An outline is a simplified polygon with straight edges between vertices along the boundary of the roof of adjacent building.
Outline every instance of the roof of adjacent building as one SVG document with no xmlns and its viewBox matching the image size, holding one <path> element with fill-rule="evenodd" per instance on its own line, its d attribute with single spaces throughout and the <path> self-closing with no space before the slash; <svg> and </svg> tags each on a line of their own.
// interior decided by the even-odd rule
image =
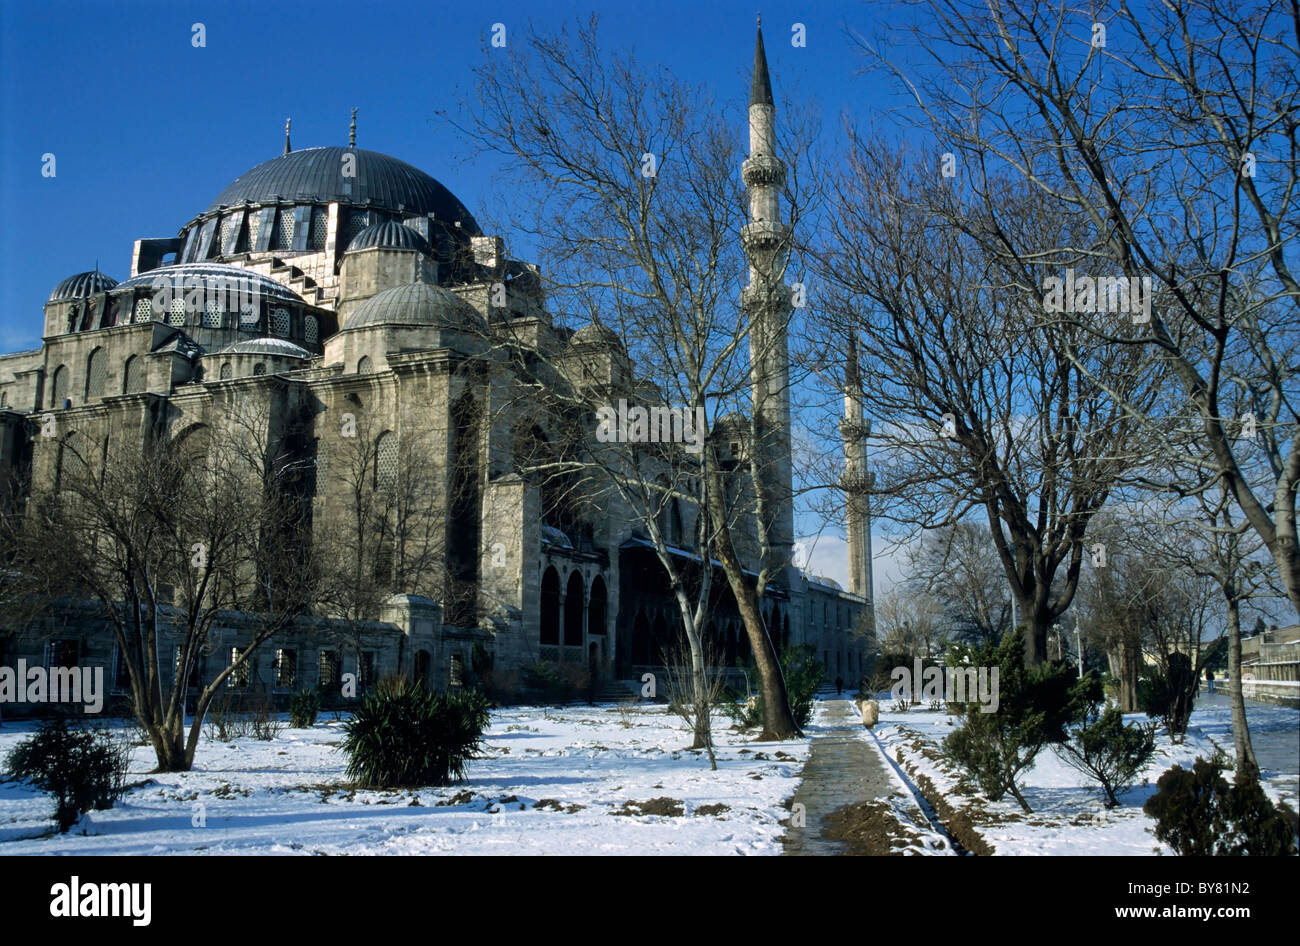
<svg viewBox="0 0 1300 946">
<path fill-rule="evenodd" d="M 264 162 L 241 175 L 220 193 L 209 206 L 208 212 L 242 203 L 269 203 L 277 200 L 322 203 L 338 202 L 353 205 L 369 205 L 390 211 L 418 215 L 433 214 L 437 219 L 460 225 L 461 229 L 472 235 L 480 233 L 477 224 L 462 203 L 437 180 L 406 162 L 382 153 L 357 148 L 335 147 L 316 147 L 289 152 Z M 344 162 L 345 155 L 354 156 L 350 168 Z M 344 176 L 344 168 L 355 171 L 355 175 Z"/>
<path fill-rule="evenodd" d="M 118 285 L 117 281 L 97 270 L 93 270 L 72 275 L 58 283 L 46 302 L 57 302 L 85 298 L 113 288 Z"/>
<path fill-rule="evenodd" d="M 346 320 L 344 328 L 349 329 L 370 325 L 389 324 L 419 325 L 462 330 L 485 331 L 485 325 L 479 313 L 468 303 L 450 291 L 422 282 L 418 282 L 378 292 L 359 306 Z"/>
<path fill-rule="evenodd" d="M 410 227 L 391 221 L 386 221 L 366 227 L 353 239 L 347 248 L 348 252 L 375 247 L 395 249 L 413 250 L 425 253 L 431 252 L 429 245 L 422 235 Z"/>
</svg>

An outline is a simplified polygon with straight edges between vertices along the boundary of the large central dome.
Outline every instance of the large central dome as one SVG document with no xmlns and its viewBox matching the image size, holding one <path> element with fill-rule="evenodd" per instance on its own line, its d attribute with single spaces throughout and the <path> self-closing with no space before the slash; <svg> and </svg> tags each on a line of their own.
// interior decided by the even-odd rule
<svg viewBox="0 0 1300 946">
<path fill-rule="evenodd" d="M 218 195 L 209 207 L 208 212 L 242 203 L 270 203 L 277 200 L 301 202 L 365 205 L 412 215 L 434 214 L 437 219 L 453 225 L 459 220 L 462 230 L 473 236 L 480 233 L 477 224 L 462 203 L 434 178 L 405 162 L 381 153 L 356 148 L 334 147 L 316 147 L 291 152 L 260 164 L 239 177 Z M 344 176 L 344 155 L 355 155 L 355 176 Z"/>
</svg>

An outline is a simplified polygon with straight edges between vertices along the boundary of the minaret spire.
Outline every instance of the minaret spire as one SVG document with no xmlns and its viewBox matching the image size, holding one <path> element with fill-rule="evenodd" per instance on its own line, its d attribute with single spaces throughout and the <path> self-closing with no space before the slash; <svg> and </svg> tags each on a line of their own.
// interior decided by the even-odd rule
<svg viewBox="0 0 1300 946">
<path fill-rule="evenodd" d="M 868 469 L 866 444 L 871 428 L 863 419 L 862 394 L 862 380 L 858 364 L 856 333 L 850 331 L 847 342 L 844 389 L 844 415 L 840 428 L 844 444 L 845 467 L 841 482 L 846 504 L 846 534 L 848 549 L 849 590 L 867 600 L 870 609 L 873 599 L 870 494 L 872 475 Z"/>
<path fill-rule="evenodd" d="M 754 61 L 753 77 L 751 87 L 750 105 L 763 105 L 774 106 L 769 73 L 761 29 L 761 14 L 758 19 L 757 34 Z"/>
<path fill-rule="evenodd" d="M 757 29 L 749 109 L 749 156 L 742 166 L 742 176 L 749 193 L 749 221 L 740 232 L 749 267 L 749 280 L 741 295 L 741 306 L 749 321 L 751 381 L 757 454 L 762 457 L 757 486 L 763 498 L 764 520 L 761 524 L 767 549 L 765 565 L 774 585 L 793 590 L 799 577 L 791 562 L 794 539 L 793 490 L 789 377 L 788 324 L 792 310 L 792 294 L 785 281 L 792 232 L 782 219 L 780 196 L 787 169 L 776 153 L 775 110 L 760 22 Z"/>
<path fill-rule="evenodd" d="M 351 117 L 349 141 L 349 147 L 355 147 L 356 143 L 356 122 L 357 108 L 353 106 L 351 113 Z"/>
<path fill-rule="evenodd" d="M 290 133 L 291 119 L 286 117 L 285 128 L 285 141 L 283 154 L 286 155 L 291 152 Z"/>
</svg>

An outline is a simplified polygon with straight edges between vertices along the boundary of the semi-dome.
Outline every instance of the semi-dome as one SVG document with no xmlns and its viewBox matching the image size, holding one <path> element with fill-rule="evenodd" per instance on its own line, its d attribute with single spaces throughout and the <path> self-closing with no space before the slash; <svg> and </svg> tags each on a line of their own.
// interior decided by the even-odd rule
<svg viewBox="0 0 1300 946">
<path fill-rule="evenodd" d="M 414 250 L 427 254 L 431 252 L 429 245 L 422 235 L 410 227 L 391 221 L 385 221 L 365 228 L 352 240 L 347 249 L 350 252 L 375 247 L 394 249 Z"/>
<path fill-rule="evenodd" d="M 147 270 L 115 286 L 119 290 L 154 287 L 159 279 L 166 280 L 168 288 L 173 292 L 187 292 L 194 288 L 194 280 L 199 280 L 205 292 L 227 291 L 261 295 L 269 298 L 304 303 L 303 299 L 287 287 L 271 278 L 240 267 L 214 263 L 184 263 Z"/>
<path fill-rule="evenodd" d="M 617 333 L 599 321 L 593 322 L 577 330 L 571 338 L 570 344 L 574 346 L 587 345 L 598 345 L 604 347 L 612 347 L 622 350 L 622 343 Z"/>
<path fill-rule="evenodd" d="M 487 328 L 478 313 L 471 305 L 450 291 L 425 283 L 414 283 L 379 292 L 363 303 L 347 318 L 344 328 L 349 329 L 372 325 L 387 324 L 417 325 L 483 332 Z"/>
<path fill-rule="evenodd" d="M 215 354 L 222 355 L 244 354 L 303 359 L 309 359 L 313 356 L 309 351 L 291 342 L 281 339 L 264 337 L 241 341 L 220 350 Z"/>
<path fill-rule="evenodd" d="M 378 209 L 415 215 L 432 214 L 471 235 L 479 235 L 478 226 L 463 204 L 437 180 L 409 164 L 386 154 L 356 148 L 334 147 L 317 147 L 293 151 L 262 163 L 241 175 L 218 195 L 208 208 L 208 212 L 242 203 L 272 203 L 276 201 L 323 203 L 338 202 L 350 205 L 369 205 Z M 353 156 L 355 176 L 343 176 L 345 154 Z"/>
<path fill-rule="evenodd" d="M 110 277 L 95 270 L 80 273 L 70 276 L 58 283 L 46 302 L 60 302 L 85 298 L 116 287 L 118 283 Z"/>
</svg>

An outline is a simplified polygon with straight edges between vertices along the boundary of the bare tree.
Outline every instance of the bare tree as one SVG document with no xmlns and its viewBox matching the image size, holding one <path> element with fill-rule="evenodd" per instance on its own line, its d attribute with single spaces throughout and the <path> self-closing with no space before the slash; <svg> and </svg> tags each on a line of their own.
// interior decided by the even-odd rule
<svg viewBox="0 0 1300 946">
<path fill-rule="evenodd" d="M 299 471 L 288 449 L 288 432 L 272 424 L 269 410 L 246 402 L 230 405 L 226 425 L 217 429 L 195 426 L 174 437 L 161 430 L 142 445 L 105 434 L 65 433 L 60 439 L 54 488 L 31 497 L 17 536 L 16 579 L 29 594 L 93 602 L 98 617 L 111 627 L 131 687 L 134 715 L 151 740 L 161 772 L 191 769 L 205 713 L 215 696 L 263 643 L 295 622 L 311 601 L 313 572 L 303 541 Z M 250 640 L 237 656 L 198 692 L 188 734 L 185 723 L 190 674 L 203 653 L 214 650 L 213 626 L 223 611 L 240 608 L 252 625 Z M 178 640 L 174 662 L 161 658 L 160 641 L 168 632 Z"/>
<path fill-rule="evenodd" d="M 873 454 L 879 459 L 873 492 L 878 515 L 920 529 L 950 528 L 977 513 L 984 519 L 1026 632 L 1026 662 L 1046 660 L 1048 630 L 1070 604 L 1086 559 L 1085 530 L 1125 471 L 1147 454 L 1131 405 L 1146 405 L 1156 396 L 1159 372 L 1140 349 L 1096 338 L 1079 327 L 1043 324 L 1041 294 L 1023 289 L 1027 247 L 1084 237 L 1086 222 L 1049 197 L 1010 182 L 989 180 L 983 193 L 953 188 L 935 165 L 851 130 L 848 163 L 838 178 L 827 237 L 818 251 L 819 269 L 829 288 L 811 345 L 833 351 L 837 338 L 863 337 L 864 413 L 872 423 Z M 1005 209 L 1000 217 L 989 214 L 991 204 Z"/>
<path fill-rule="evenodd" d="M 379 619 L 384 605 L 394 593 L 410 593 L 448 602 L 449 619 L 462 615 L 474 602 L 447 564 L 445 539 L 448 513 L 454 499 L 442 480 L 443 463 L 436 457 L 429 434 L 411 430 L 387 431 L 372 412 L 358 408 L 344 417 L 337 431 L 332 431 L 317 445 L 316 470 L 328 471 L 329 485 L 319 493 L 330 514 L 321 516 L 312 538 L 320 573 L 319 608 L 342 623 L 341 640 L 355 652 L 360 667 L 365 626 Z"/>
<path fill-rule="evenodd" d="M 527 51 L 481 69 L 468 135 L 483 152 L 501 157 L 535 215 L 514 228 L 533 234 L 549 256 L 546 281 L 549 296 L 604 327 L 618 340 L 619 358 L 591 366 L 592 382 L 575 385 L 569 416 L 580 416 L 631 392 L 645 408 L 670 406 L 714 418 L 733 412 L 747 418 L 742 450 L 732 452 L 730 439 L 711 437 L 695 452 L 593 449 L 588 430 L 585 454 L 551 465 L 554 472 L 598 482 L 624 502 L 632 519 L 644 527 L 672 586 L 695 667 L 697 700 L 708 694 L 701 633 L 707 624 L 709 567 L 701 568 L 698 586 L 688 589 L 660 522 L 675 502 L 697 511 L 693 545 L 702 562 L 718 559 L 743 621 L 761 678 L 766 716 L 762 739 L 784 739 L 797 734 L 772 640 L 760 604 L 770 580 L 788 565 L 789 549 L 772 548 L 766 526 L 769 496 L 738 484 L 762 482 L 767 432 L 756 428 L 744 344 L 759 358 L 769 354 L 738 303 L 744 269 L 740 233 L 746 219 L 736 171 L 742 161 L 735 144 L 741 121 L 728 122 L 707 91 L 640 67 L 629 55 L 602 53 L 593 21 L 570 35 L 531 38 Z M 798 217 L 797 172 L 789 179 L 792 215 Z M 745 569 L 746 560 L 760 563 L 757 575 Z M 697 725 L 707 725 L 708 713 L 696 712 Z"/>
<path fill-rule="evenodd" d="M 1299 220 L 1300 6 L 1279 0 L 1243 5 L 1212 0 L 1174 0 L 1132 9 L 1126 4 L 1082 16 L 1062 2 L 929 0 L 907 31 L 931 67 L 909 69 L 899 44 L 863 45 L 873 59 L 913 91 L 922 122 L 966 182 L 979 189 L 992 176 L 1008 173 L 1090 222 L 1090 240 L 1041 240 L 1027 252 L 1062 266 L 1081 257 L 1129 279 L 1152 279 L 1155 298 L 1137 327 L 1117 328 L 1117 320 L 1076 313 L 1074 304 L 1056 318 L 1107 342 L 1141 348 L 1162 360 L 1186 396 L 1209 450 L 1208 462 L 1268 550 L 1294 608 L 1300 612 L 1300 546 L 1297 541 L 1296 492 L 1300 481 L 1295 374 L 1300 347 L 1300 291 L 1292 250 Z M 1157 418 L 1161 407 L 1111 388 L 1127 412 Z M 1078 369 L 1099 384 L 1105 376 L 1076 357 Z M 988 212 L 1005 223 L 1015 209 L 988 204 Z M 1043 287 L 1041 279 L 1023 279 L 1023 288 Z M 1240 397 L 1246 403 L 1240 414 L 1228 403 Z"/>
<path fill-rule="evenodd" d="M 937 599 L 944 612 L 943 621 L 949 634 L 973 644 L 997 644 L 1011 622 L 1011 603 L 1004 571 L 995 550 L 976 522 L 964 521 L 923 535 L 908 557 L 913 582 L 918 583 Z"/>
</svg>

